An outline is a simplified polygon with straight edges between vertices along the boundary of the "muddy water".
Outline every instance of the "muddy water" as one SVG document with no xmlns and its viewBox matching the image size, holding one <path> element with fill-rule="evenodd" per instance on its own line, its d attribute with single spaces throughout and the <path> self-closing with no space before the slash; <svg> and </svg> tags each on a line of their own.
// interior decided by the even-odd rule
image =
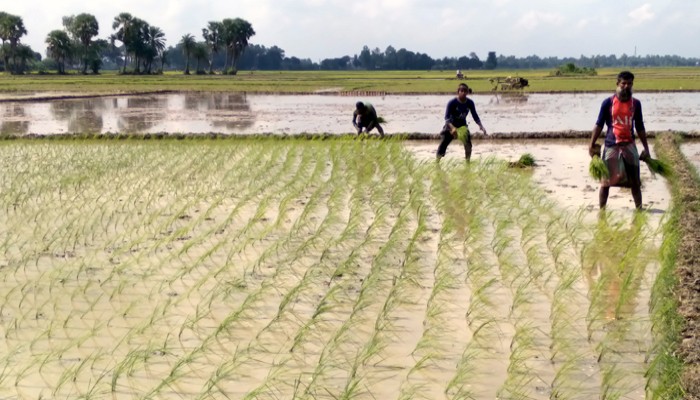
<svg viewBox="0 0 700 400">
<path fill-rule="evenodd" d="M 437 133 L 441 128 L 445 104 L 452 97 L 448 95 L 414 95 L 359 98 L 331 95 L 251 95 L 236 93 L 176 93 L 170 94 L 35 101 L 5 101 L 0 104 L 0 132 L 5 134 L 102 133 L 114 132 L 131 133 L 206 133 L 247 134 L 266 133 L 283 134 L 306 133 L 347 133 L 352 131 L 351 117 L 354 101 L 363 100 L 373 103 L 381 116 L 386 119 L 385 130 L 389 133 Z M 473 94 L 477 110 L 486 128 L 492 133 L 588 131 L 596 119 L 600 104 L 607 95 L 598 94 L 523 94 L 517 95 Z M 679 130 L 684 131 L 698 131 L 700 93 L 640 93 L 636 95 L 643 103 L 646 124 L 649 131 Z"/>
</svg>

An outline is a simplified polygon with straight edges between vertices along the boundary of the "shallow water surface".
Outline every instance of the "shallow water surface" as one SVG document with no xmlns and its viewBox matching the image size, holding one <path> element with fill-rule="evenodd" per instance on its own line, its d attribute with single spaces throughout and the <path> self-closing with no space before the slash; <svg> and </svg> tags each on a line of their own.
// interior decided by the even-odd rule
<svg viewBox="0 0 700 400">
<path fill-rule="evenodd" d="M 0 102 L 0 132 L 7 134 L 99 133 L 117 132 L 126 133 L 202 133 L 249 134 L 266 133 L 283 134 L 306 133 L 325 133 L 338 134 L 352 132 L 351 117 L 355 101 L 362 100 L 373 103 L 381 116 L 388 121 L 384 126 L 387 133 L 438 133 L 442 125 L 445 106 L 452 96 L 438 95 L 396 95 L 361 98 L 333 95 L 266 95 L 238 93 L 175 93 L 167 94 L 14 102 Z M 592 129 L 605 94 L 476 94 L 472 95 L 478 114 L 489 133 L 585 131 Z M 700 93 L 640 93 L 635 96 L 642 101 L 647 131 L 679 130 L 684 131 L 697 131 Z"/>
</svg>

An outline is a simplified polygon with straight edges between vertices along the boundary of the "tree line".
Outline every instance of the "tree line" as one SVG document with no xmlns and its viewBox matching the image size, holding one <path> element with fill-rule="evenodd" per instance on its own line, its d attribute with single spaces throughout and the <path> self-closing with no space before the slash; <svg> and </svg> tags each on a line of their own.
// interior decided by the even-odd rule
<svg viewBox="0 0 700 400">
<path fill-rule="evenodd" d="M 475 52 L 456 57 L 432 58 L 426 54 L 388 46 L 384 51 L 364 46 L 357 55 L 323 59 L 318 62 L 286 55 L 284 50 L 276 46 L 268 47 L 249 43 L 256 32 L 248 21 L 240 18 L 226 18 L 220 21 L 209 21 L 201 31 L 200 39 L 190 33 L 183 35 L 175 45 L 167 46 L 164 33 L 160 28 L 128 13 L 121 13 L 112 20 L 112 32 L 104 39 L 97 38 L 100 28 L 96 18 L 87 13 L 62 17 L 62 29 L 51 30 L 45 39 L 47 57 L 43 60 L 40 54 L 20 42 L 27 32 L 21 17 L 0 11 L 0 70 L 16 74 L 32 71 L 43 73 L 53 71 L 64 75 L 69 69 L 84 73 L 98 73 L 103 69 L 119 70 L 122 74 L 145 74 L 162 73 L 164 69 L 181 70 L 186 74 L 235 74 L 239 69 L 252 70 L 455 70 L 532 69 L 555 68 L 570 64 L 583 68 L 618 67 L 700 66 L 700 59 L 668 55 L 627 56 L 603 55 L 572 57 L 540 57 L 536 55 L 521 57 L 498 55 L 491 50 L 483 62 Z"/>
</svg>

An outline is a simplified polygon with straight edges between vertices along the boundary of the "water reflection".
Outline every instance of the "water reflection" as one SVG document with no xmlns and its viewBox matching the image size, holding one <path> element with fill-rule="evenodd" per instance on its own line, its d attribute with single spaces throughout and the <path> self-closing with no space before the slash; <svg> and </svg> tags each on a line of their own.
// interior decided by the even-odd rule
<svg viewBox="0 0 700 400">
<path fill-rule="evenodd" d="M 134 132 L 139 133 L 148 131 L 162 122 L 167 117 L 168 99 L 162 96 L 141 96 L 139 97 L 126 97 L 126 107 L 120 107 L 118 100 L 116 109 L 117 115 L 117 126 L 119 132 Z"/>
<path fill-rule="evenodd" d="M 15 103 L 13 104 L 9 104 L 4 107 L 2 121 L 0 125 L 0 134 L 10 134 L 14 135 L 19 134 L 27 134 L 29 129 L 29 119 L 27 121 L 24 107 L 20 104 Z"/>
<path fill-rule="evenodd" d="M 227 131 L 240 131 L 250 127 L 255 123 L 255 118 L 247 101 L 247 97 L 245 93 L 189 93 L 185 95 L 184 103 L 187 109 L 192 110 L 198 110 L 204 112 L 206 118 L 214 128 L 226 128 Z"/>
<path fill-rule="evenodd" d="M 67 128 L 69 132 L 82 133 L 89 133 L 102 132 L 103 126 L 103 120 L 102 116 L 106 106 L 104 99 L 86 99 L 79 101 L 56 101 L 50 103 L 50 109 L 55 119 L 61 121 L 67 122 Z"/>
<path fill-rule="evenodd" d="M 126 131 L 136 133 L 201 133 L 248 134 L 271 133 L 275 134 L 320 133 L 339 134 L 352 132 L 350 121 L 355 102 L 360 99 L 346 96 L 322 95 L 270 95 L 216 92 L 212 93 L 180 93 L 148 95 L 118 96 L 99 98 L 27 102 L 0 102 L 3 132 L 49 134 L 60 132 L 73 133 L 113 133 Z M 602 100 L 608 94 L 592 93 L 571 94 L 476 93 L 471 96 L 490 133 L 499 133 L 589 131 L 596 117 Z M 366 97 L 388 121 L 384 129 L 389 133 L 436 133 L 443 124 L 444 108 L 451 95 L 388 95 Z M 700 103 L 700 93 L 639 93 L 635 96 L 644 102 L 647 131 L 656 132 L 669 130 L 697 131 Z"/>
</svg>

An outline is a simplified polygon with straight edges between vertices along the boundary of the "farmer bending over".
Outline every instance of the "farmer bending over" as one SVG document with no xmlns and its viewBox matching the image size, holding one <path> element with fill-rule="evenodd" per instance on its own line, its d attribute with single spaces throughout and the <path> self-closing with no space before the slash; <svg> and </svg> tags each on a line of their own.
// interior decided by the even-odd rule
<svg viewBox="0 0 700 400">
<path fill-rule="evenodd" d="M 369 103 L 365 103 L 358 101 L 356 104 L 356 108 L 353 114 L 353 123 L 358 135 L 364 130 L 368 133 L 376 127 L 381 137 L 384 137 L 384 131 L 379 122 L 379 118 L 374 107 Z"/>
<path fill-rule="evenodd" d="M 445 113 L 445 124 L 440 134 L 442 138 L 441 142 L 437 150 L 437 159 L 444 157 L 447 148 L 453 138 L 458 137 L 458 129 L 466 130 L 463 141 L 466 160 L 469 161 L 472 153 L 472 146 L 470 134 L 467 128 L 467 115 L 471 112 L 473 120 L 476 122 L 482 132 L 486 135 L 487 133 L 476 111 L 474 102 L 466 96 L 470 91 L 469 87 L 464 83 L 460 83 L 457 92 L 457 96 L 448 102 Z"/>
<path fill-rule="evenodd" d="M 636 209 L 641 210 L 642 206 L 642 199 L 640 175 L 640 160 L 650 156 L 643 119 L 641 101 L 632 97 L 632 91 L 634 80 L 634 75 L 628 71 L 618 73 L 616 93 L 602 102 L 598 118 L 593 128 L 589 151 L 591 157 L 596 155 L 595 144 L 601 133 L 604 125 L 608 125 L 604 142 L 605 146 L 602 157 L 609 172 L 609 178 L 602 178 L 599 194 L 599 204 L 601 209 L 606 208 L 610 186 L 630 187 Z M 643 152 L 639 155 L 635 143 L 635 127 L 643 147 Z"/>
</svg>

